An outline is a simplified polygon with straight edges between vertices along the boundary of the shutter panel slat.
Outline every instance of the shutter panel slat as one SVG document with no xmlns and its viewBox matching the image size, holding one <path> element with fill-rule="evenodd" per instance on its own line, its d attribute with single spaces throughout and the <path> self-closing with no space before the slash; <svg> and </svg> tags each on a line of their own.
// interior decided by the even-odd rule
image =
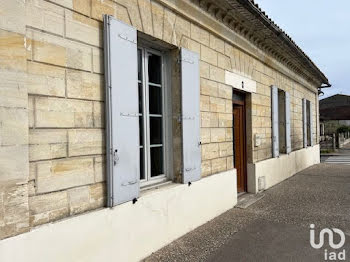
<svg viewBox="0 0 350 262">
<path fill-rule="evenodd" d="M 290 96 L 288 92 L 285 92 L 285 109 L 286 127 L 286 152 L 288 155 L 291 151 L 291 120 L 290 103 Z"/>
<path fill-rule="evenodd" d="M 126 202 L 138 197 L 139 193 L 139 130 L 138 105 L 137 40 L 137 33 L 136 29 L 115 19 L 110 16 L 104 15 L 104 22 L 105 63 L 106 95 L 106 109 L 107 113 L 106 117 L 107 147 L 107 174 L 108 196 L 108 206 L 114 206 Z"/>
<path fill-rule="evenodd" d="M 199 55 L 182 47 L 181 52 L 181 65 L 182 111 L 182 137 L 183 141 L 182 145 L 183 149 L 183 183 L 193 182 L 200 179 L 201 175 L 201 160 L 200 137 L 200 93 L 199 70 Z"/>
<path fill-rule="evenodd" d="M 302 100 L 302 109 L 303 115 L 302 113 L 303 121 L 303 145 L 305 149 L 307 146 L 307 105 L 306 100 L 304 97 Z"/>
<path fill-rule="evenodd" d="M 309 105 L 309 109 L 310 123 L 310 145 L 313 146 L 313 114 L 312 105 L 310 101 Z"/>
<path fill-rule="evenodd" d="M 271 103 L 272 123 L 272 154 L 274 158 L 279 156 L 279 126 L 278 107 L 278 89 L 276 86 L 272 86 L 271 89 Z"/>
</svg>

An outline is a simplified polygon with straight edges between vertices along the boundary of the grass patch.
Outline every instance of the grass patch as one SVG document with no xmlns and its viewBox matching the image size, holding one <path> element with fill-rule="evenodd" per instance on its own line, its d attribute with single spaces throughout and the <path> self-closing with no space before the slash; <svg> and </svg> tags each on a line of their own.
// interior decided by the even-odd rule
<svg viewBox="0 0 350 262">
<path fill-rule="evenodd" d="M 327 149 L 321 149 L 320 152 L 322 154 L 326 154 L 335 152 L 333 151 L 335 150 Z"/>
</svg>

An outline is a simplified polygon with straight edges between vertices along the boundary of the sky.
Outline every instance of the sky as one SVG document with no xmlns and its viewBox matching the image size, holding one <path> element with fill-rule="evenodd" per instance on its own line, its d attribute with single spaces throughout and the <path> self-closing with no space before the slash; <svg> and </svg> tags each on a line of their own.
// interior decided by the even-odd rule
<svg viewBox="0 0 350 262">
<path fill-rule="evenodd" d="M 350 95 L 350 0 L 291 0 L 287 1 L 269 0 L 254 0 L 268 16 L 283 30 L 293 39 L 296 43 L 313 61 L 327 77 L 332 87 L 328 88 L 322 89 L 325 94 L 321 99 L 338 93 Z"/>
</svg>

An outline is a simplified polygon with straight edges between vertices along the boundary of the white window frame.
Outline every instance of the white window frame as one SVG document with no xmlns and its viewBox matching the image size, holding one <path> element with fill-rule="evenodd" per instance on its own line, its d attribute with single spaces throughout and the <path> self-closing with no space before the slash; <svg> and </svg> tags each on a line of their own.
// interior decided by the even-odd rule
<svg viewBox="0 0 350 262">
<path fill-rule="evenodd" d="M 144 171 L 145 179 L 140 179 L 140 187 L 142 188 L 156 184 L 160 183 L 165 182 L 170 179 L 169 165 L 167 159 L 169 159 L 168 155 L 169 153 L 168 139 L 169 139 L 168 131 L 169 127 L 166 115 L 167 115 L 169 103 L 167 97 L 168 97 L 167 72 L 167 64 L 166 58 L 164 52 L 154 49 L 140 43 L 137 48 L 141 50 L 142 64 L 142 88 L 143 92 L 142 99 L 142 113 L 146 112 L 143 118 L 143 132 L 144 166 Z M 162 145 L 163 149 L 163 166 L 164 174 L 155 177 L 151 177 L 151 165 L 150 142 L 149 99 L 149 91 L 148 87 L 149 83 L 148 76 L 148 53 L 157 55 L 161 57 L 161 73 L 162 103 L 162 137 L 163 141 Z M 145 154 L 145 149 L 147 151 Z M 140 83 L 140 80 L 137 81 Z"/>
</svg>

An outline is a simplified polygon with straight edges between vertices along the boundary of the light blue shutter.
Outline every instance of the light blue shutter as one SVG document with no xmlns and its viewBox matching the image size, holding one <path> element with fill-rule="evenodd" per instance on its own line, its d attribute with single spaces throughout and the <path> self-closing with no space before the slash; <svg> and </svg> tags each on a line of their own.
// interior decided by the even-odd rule
<svg viewBox="0 0 350 262">
<path fill-rule="evenodd" d="M 303 126 L 303 145 L 305 149 L 307 146 L 307 105 L 306 100 L 304 97 L 302 100 L 302 110 Z"/>
<path fill-rule="evenodd" d="M 279 155 L 279 125 L 278 106 L 278 89 L 276 86 L 272 86 L 271 89 L 271 103 L 272 123 L 272 153 L 273 157 L 278 157 Z"/>
<path fill-rule="evenodd" d="M 309 108 L 310 124 L 310 146 L 313 146 L 313 116 L 312 105 L 310 101 L 309 103 Z"/>
<path fill-rule="evenodd" d="M 199 65 L 199 55 L 182 47 L 181 52 L 181 77 L 182 99 L 182 118 L 183 160 L 183 183 L 193 182 L 200 179 L 201 175 L 201 160 L 200 137 L 200 98 Z"/>
<path fill-rule="evenodd" d="M 285 118 L 286 127 L 285 125 L 286 131 L 286 152 L 288 155 L 291 151 L 291 120 L 290 103 L 290 96 L 288 92 L 285 92 Z"/>
<path fill-rule="evenodd" d="M 106 95 L 106 121 L 107 143 L 107 174 L 108 196 L 108 206 L 114 206 L 126 202 L 138 197 L 139 193 L 139 134 L 137 66 L 137 33 L 136 29 L 113 18 L 113 17 L 105 15 L 104 20 L 105 63 Z"/>
</svg>

